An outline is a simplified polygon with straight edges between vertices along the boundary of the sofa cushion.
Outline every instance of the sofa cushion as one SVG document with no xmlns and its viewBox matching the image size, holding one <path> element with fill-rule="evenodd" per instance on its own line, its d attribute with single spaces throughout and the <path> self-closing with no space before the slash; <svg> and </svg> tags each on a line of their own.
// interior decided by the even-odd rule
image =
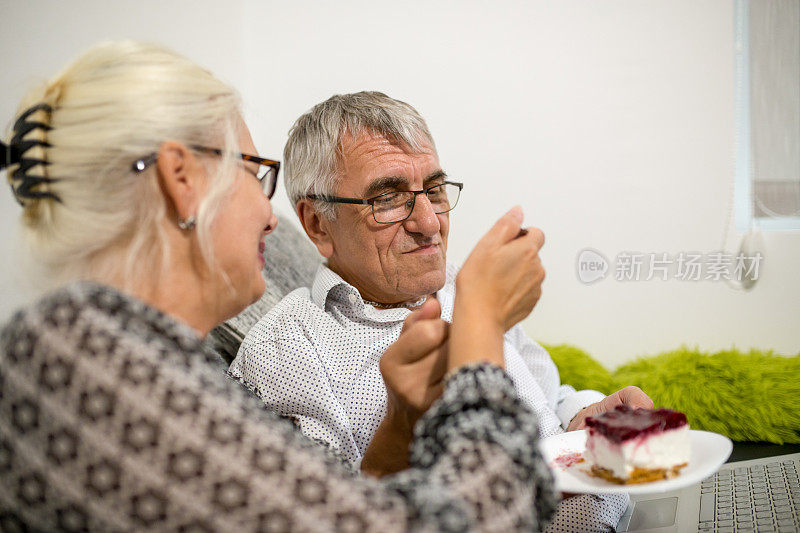
<svg viewBox="0 0 800 533">
<path fill-rule="evenodd" d="M 626 385 L 638 385 L 652 398 L 657 407 L 668 407 L 685 412 L 692 428 L 721 433 L 736 441 L 760 441 L 776 443 L 800 443 L 800 412 L 797 408 L 797 399 L 800 395 L 800 354 L 793 356 L 780 356 L 771 351 L 752 350 L 745 352 L 733 349 L 710 353 L 685 347 L 655 355 L 639 357 L 610 372 L 585 352 L 573 346 L 565 345 L 545 346 L 558 367 L 562 382 L 580 388 L 595 389 L 607 394 Z"/>
</svg>

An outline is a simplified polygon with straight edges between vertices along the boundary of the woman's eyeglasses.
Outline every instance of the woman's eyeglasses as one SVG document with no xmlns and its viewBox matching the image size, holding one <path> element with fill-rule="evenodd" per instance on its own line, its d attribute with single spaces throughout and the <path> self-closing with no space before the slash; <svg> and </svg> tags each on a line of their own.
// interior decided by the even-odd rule
<svg viewBox="0 0 800 533">
<path fill-rule="evenodd" d="M 255 176 L 259 181 L 266 196 L 271 199 L 276 189 L 278 173 L 280 169 L 280 162 L 276 160 L 267 159 L 243 153 L 232 153 L 234 157 L 243 161 L 257 164 L 257 169 L 253 170 L 249 165 L 244 165 L 246 170 Z M 152 153 L 133 162 L 131 170 L 137 173 L 143 171 L 149 166 L 155 163 L 157 159 L 157 153 Z M 225 154 L 223 150 L 196 145 L 191 145 L 190 148 L 199 152 L 221 156 Z"/>
</svg>

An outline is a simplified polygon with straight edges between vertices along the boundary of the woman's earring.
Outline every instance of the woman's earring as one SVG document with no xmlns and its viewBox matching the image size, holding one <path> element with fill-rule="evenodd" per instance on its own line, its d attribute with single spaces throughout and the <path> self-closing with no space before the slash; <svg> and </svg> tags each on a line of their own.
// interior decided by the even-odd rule
<svg viewBox="0 0 800 533">
<path fill-rule="evenodd" d="M 193 229 L 196 225 L 196 219 L 194 215 L 188 217 L 184 220 L 178 218 L 178 227 L 183 230 L 189 230 Z"/>
</svg>

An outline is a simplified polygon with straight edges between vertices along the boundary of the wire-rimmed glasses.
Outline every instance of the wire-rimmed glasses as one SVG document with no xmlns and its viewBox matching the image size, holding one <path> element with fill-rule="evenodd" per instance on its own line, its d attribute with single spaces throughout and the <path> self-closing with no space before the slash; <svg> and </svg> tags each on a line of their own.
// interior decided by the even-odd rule
<svg viewBox="0 0 800 533">
<path fill-rule="evenodd" d="M 377 223 L 388 224 L 400 222 L 410 217 L 415 205 L 416 195 L 425 194 L 437 215 L 451 211 L 456 206 L 464 183 L 447 181 L 446 182 L 415 191 L 394 191 L 385 193 L 366 199 L 338 197 L 334 196 L 309 194 L 306 198 L 332 203 L 339 203 L 369 205 L 372 207 L 373 217 Z"/>
</svg>

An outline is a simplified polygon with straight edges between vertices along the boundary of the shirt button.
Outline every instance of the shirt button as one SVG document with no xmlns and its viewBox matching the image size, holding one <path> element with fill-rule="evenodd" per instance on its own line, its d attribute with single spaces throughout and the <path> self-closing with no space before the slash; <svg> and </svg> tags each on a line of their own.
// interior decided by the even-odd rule
<svg viewBox="0 0 800 533">
<path fill-rule="evenodd" d="M 353 294 L 351 293 L 349 296 L 349 300 L 351 304 L 355 304 L 357 300 L 357 297 Z"/>
</svg>

